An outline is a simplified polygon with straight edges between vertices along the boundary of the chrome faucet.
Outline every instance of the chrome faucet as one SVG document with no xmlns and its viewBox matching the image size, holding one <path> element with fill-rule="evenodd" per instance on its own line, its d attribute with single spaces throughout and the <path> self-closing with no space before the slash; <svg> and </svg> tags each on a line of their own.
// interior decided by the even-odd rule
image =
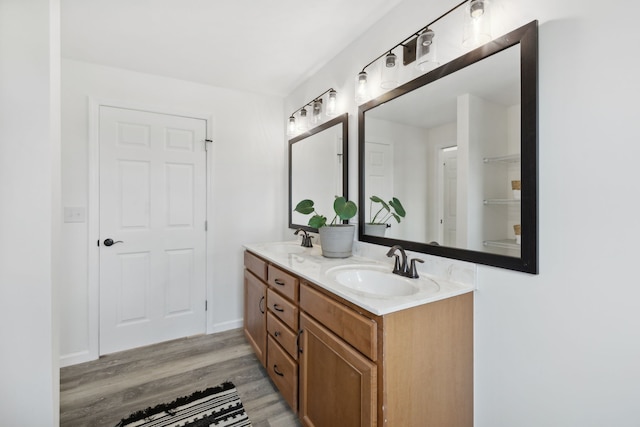
<svg viewBox="0 0 640 427">
<path fill-rule="evenodd" d="M 387 257 L 395 256 L 394 270 L 393 268 L 392 274 L 396 274 L 410 278 L 419 278 L 416 266 L 416 262 L 425 263 L 422 259 L 415 258 L 410 260 L 410 263 L 407 262 L 407 258 L 405 250 L 399 245 L 393 245 L 387 253 Z M 395 251 L 399 251 L 401 255 L 396 254 Z"/>
<path fill-rule="evenodd" d="M 301 246 L 310 248 L 313 247 L 312 242 L 311 240 L 313 236 L 310 236 L 306 231 L 301 228 L 300 228 L 296 230 L 294 234 L 297 235 L 301 232 L 303 233 L 302 239 Z"/>
</svg>

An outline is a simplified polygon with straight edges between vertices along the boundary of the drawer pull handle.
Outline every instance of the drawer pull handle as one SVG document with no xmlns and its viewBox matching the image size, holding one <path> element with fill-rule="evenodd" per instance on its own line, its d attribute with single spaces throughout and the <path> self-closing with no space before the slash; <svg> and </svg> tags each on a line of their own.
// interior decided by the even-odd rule
<svg viewBox="0 0 640 427">
<path fill-rule="evenodd" d="M 276 375 L 283 377 L 284 375 L 284 374 L 278 371 L 277 365 L 274 364 L 273 369 Z"/>
<path fill-rule="evenodd" d="M 275 279 L 274 282 L 277 285 L 281 286 L 285 286 L 285 282 L 284 282 L 279 279 Z"/>
<path fill-rule="evenodd" d="M 275 331 L 274 336 L 276 337 L 278 337 L 282 334 L 278 331 Z"/>
<path fill-rule="evenodd" d="M 259 302 L 259 309 L 262 314 L 264 314 L 265 313 L 263 305 L 263 301 L 265 300 L 265 296 L 262 296 Z"/>
<path fill-rule="evenodd" d="M 298 352 L 301 353 L 303 353 L 303 349 L 300 346 L 300 338 L 304 330 L 300 329 L 297 335 L 296 340 L 296 347 L 298 348 Z"/>
<path fill-rule="evenodd" d="M 279 306 L 278 304 L 274 304 L 273 306 L 274 310 L 278 311 L 279 312 L 284 312 L 284 309 Z"/>
</svg>

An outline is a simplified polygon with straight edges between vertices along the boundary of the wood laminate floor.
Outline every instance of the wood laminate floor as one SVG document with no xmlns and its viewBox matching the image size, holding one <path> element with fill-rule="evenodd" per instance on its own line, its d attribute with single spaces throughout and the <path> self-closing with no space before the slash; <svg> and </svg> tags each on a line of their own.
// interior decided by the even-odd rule
<svg viewBox="0 0 640 427">
<path fill-rule="evenodd" d="M 63 368 L 60 373 L 60 427 L 115 426 L 121 419 L 136 411 L 167 402 L 228 380 L 235 384 L 239 395 L 254 427 L 297 427 L 301 425 L 293 412 L 282 398 L 255 356 L 240 328 L 232 331 L 186 338 L 103 356 L 98 360 Z"/>
</svg>

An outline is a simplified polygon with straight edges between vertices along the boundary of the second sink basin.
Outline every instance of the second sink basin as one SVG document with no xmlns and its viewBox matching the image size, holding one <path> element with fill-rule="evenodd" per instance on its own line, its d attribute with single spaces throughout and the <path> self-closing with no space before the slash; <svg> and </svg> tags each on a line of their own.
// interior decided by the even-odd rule
<svg viewBox="0 0 640 427">
<path fill-rule="evenodd" d="M 356 293 L 376 297 L 395 297 L 414 295 L 422 290 L 420 284 L 425 281 L 421 279 L 410 279 L 400 276 L 391 273 L 388 267 L 363 265 L 364 266 L 350 266 L 336 267 L 327 271 L 327 276 L 335 281 L 340 285 Z M 436 291 L 439 289 L 438 285 L 434 282 L 432 282 Z"/>
</svg>

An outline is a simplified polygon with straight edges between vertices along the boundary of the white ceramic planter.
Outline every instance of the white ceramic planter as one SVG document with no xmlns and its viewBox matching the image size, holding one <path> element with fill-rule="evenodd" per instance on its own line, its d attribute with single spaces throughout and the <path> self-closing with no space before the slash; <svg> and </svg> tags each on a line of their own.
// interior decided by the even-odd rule
<svg viewBox="0 0 640 427">
<path fill-rule="evenodd" d="M 322 251 L 322 255 L 328 258 L 346 258 L 351 256 L 353 244 L 355 226 L 348 224 L 342 224 L 338 225 L 326 226 L 319 228 L 320 242 Z"/>
<path fill-rule="evenodd" d="M 384 237 L 386 228 L 388 228 L 387 224 L 370 224 L 366 223 L 364 227 L 364 234 L 366 235 Z"/>
</svg>

